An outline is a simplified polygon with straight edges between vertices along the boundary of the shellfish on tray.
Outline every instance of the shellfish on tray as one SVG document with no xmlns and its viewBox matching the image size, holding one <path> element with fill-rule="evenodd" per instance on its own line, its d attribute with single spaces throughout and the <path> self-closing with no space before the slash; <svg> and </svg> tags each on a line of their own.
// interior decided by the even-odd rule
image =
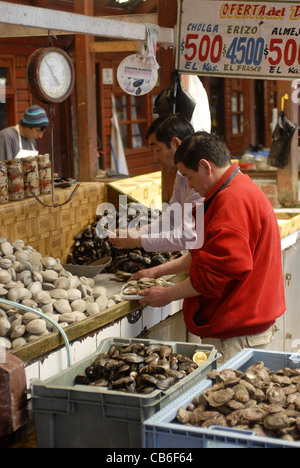
<svg viewBox="0 0 300 468">
<path fill-rule="evenodd" d="M 142 279 L 130 281 L 124 285 L 122 289 L 121 294 L 124 299 L 131 300 L 138 300 L 144 298 L 140 294 L 141 291 L 157 286 L 166 287 L 170 287 L 174 284 L 167 281 L 162 278 L 155 279 L 147 278 L 142 278 Z"/>
</svg>

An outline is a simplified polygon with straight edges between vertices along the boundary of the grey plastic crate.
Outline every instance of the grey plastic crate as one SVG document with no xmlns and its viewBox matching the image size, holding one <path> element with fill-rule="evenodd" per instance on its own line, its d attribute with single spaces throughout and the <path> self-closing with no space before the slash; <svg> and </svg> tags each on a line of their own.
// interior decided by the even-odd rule
<svg viewBox="0 0 300 468">
<path fill-rule="evenodd" d="M 194 399 L 212 386 L 212 381 L 207 378 L 194 385 L 194 386 L 144 423 L 143 428 L 143 444 L 144 448 L 154 448 L 158 449 L 165 448 L 182 448 L 186 449 L 191 448 L 300 448 L 300 442 L 290 442 L 274 438 L 257 436 L 251 431 L 245 431 L 222 427 L 200 428 L 184 425 L 174 422 L 177 414 L 178 409 L 182 406 L 186 408 Z M 267 367 L 273 371 L 277 371 L 285 367 L 296 368 L 300 368 L 300 354 L 283 353 L 268 351 L 262 351 L 251 349 L 245 349 L 238 354 L 232 359 L 226 362 L 219 370 L 230 368 L 234 370 L 240 369 L 243 373 L 252 365 L 259 361 L 263 361 Z"/>
<path fill-rule="evenodd" d="M 217 351 L 213 346 L 188 343 L 164 342 L 151 340 L 108 338 L 101 343 L 96 353 L 76 364 L 54 377 L 44 381 L 34 380 L 31 384 L 32 409 L 34 418 L 38 448 L 138 448 L 142 447 L 142 423 L 173 400 L 206 376 L 208 372 L 217 368 Z M 113 344 L 119 347 L 141 342 L 147 346 L 153 343 L 159 343 L 171 345 L 174 352 L 192 357 L 196 350 L 205 351 L 208 355 L 207 362 L 165 392 L 157 390 L 149 395 L 143 395 L 129 394 L 98 387 L 78 385 L 74 386 L 74 380 L 76 376 L 84 371 L 94 360 L 98 354 L 107 352 Z"/>
</svg>

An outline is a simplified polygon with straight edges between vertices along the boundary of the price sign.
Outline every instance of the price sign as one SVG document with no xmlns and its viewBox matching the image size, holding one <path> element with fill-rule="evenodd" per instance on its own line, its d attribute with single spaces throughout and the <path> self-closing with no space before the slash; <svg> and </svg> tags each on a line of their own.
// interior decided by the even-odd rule
<svg viewBox="0 0 300 468">
<path fill-rule="evenodd" d="M 300 2 L 274 2 L 270 1 L 226 2 L 219 1 L 179 0 L 178 37 L 178 47 L 177 68 L 182 73 L 203 75 L 241 77 L 263 79 L 293 80 L 300 77 Z"/>
</svg>

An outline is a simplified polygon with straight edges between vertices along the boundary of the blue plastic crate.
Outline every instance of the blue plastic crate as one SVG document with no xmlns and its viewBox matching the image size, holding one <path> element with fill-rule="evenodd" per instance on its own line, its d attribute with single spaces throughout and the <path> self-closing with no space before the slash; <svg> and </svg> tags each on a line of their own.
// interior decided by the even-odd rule
<svg viewBox="0 0 300 468">
<path fill-rule="evenodd" d="M 192 387 L 181 396 L 168 405 L 162 410 L 145 422 L 143 426 L 143 444 L 144 448 L 154 448 L 158 449 L 163 448 L 226 448 L 300 448 L 300 442 L 289 442 L 281 439 L 257 436 L 251 431 L 245 431 L 215 426 L 210 428 L 200 428 L 184 425 L 174 422 L 178 409 L 182 406 L 186 408 L 194 399 L 212 386 L 212 381 L 206 378 Z M 259 361 L 263 361 L 268 368 L 273 371 L 277 371 L 285 367 L 296 368 L 300 368 L 300 354 L 296 354 L 267 351 L 262 351 L 251 349 L 245 349 L 238 354 L 232 359 L 226 362 L 219 370 L 230 368 L 234 370 L 240 369 L 243 373 L 252 365 Z"/>
</svg>

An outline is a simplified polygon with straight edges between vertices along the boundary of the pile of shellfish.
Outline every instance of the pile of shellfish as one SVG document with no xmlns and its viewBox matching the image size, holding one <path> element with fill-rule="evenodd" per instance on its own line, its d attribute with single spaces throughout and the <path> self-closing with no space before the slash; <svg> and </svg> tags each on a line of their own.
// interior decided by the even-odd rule
<svg viewBox="0 0 300 468">
<path fill-rule="evenodd" d="M 163 344 L 150 344 L 147 346 L 143 343 L 133 343 L 129 345 L 117 348 L 114 344 L 107 353 L 99 354 L 92 364 L 85 369 L 85 373 L 77 375 L 73 385 L 88 385 L 100 387 L 106 387 L 111 390 L 115 390 L 128 393 L 143 394 L 149 394 L 157 390 L 165 391 L 199 367 L 189 358 L 178 353 L 174 353 L 171 346 Z"/>
<path fill-rule="evenodd" d="M 285 368 L 276 372 L 271 371 L 261 362 L 257 362 L 244 373 L 238 370 L 225 369 L 221 371 L 217 370 L 211 372 L 207 375 L 216 382 L 211 388 L 195 398 L 187 408 L 179 407 L 177 414 L 177 421 L 183 424 L 207 428 L 213 426 L 231 427 L 240 430 L 251 430 L 258 436 L 281 438 L 288 441 L 300 441 L 300 368 L 296 369 Z"/>
<path fill-rule="evenodd" d="M 50 257 L 44 257 L 31 246 L 25 246 L 22 240 L 11 242 L 6 238 L 0 237 L 0 298 L 38 310 L 47 315 L 64 327 L 83 320 L 100 312 L 105 309 L 113 306 L 122 300 L 119 296 L 108 297 L 107 289 L 102 286 L 95 286 L 94 279 L 75 276 L 65 270 L 61 264 L 60 260 Z M 17 349 L 41 337 L 45 336 L 53 331 L 53 325 L 36 314 L 0 303 L 0 344 L 8 349 Z"/>
<path fill-rule="evenodd" d="M 157 286 L 163 287 L 167 288 L 172 286 L 172 283 L 171 283 L 167 281 L 162 278 L 155 279 L 149 278 L 141 278 L 143 279 L 136 280 L 132 280 L 126 283 L 122 289 L 122 294 L 125 296 L 132 296 L 139 295 L 140 292 L 147 289 Z"/>
<path fill-rule="evenodd" d="M 87 265 L 97 260 L 108 256 L 112 257 L 112 261 L 105 271 L 108 273 L 118 273 L 119 271 L 132 274 L 140 270 L 149 268 L 166 263 L 181 256 L 181 252 L 164 253 L 156 252 L 147 252 L 142 248 L 138 248 L 131 250 L 124 249 L 122 250 L 116 249 L 109 240 L 98 236 L 97 226 L 100 221 L 104 230 L 109 228 L 112 222 L 113 216 L 116 216 L 116 227 L 119 228 L 119 213 L 111 212 L 107 210 L 97 216 L 93 225 L 87 226 L 85 230 L 76 236 L 72 252 L 68 257 L 68 263 L 82 265 Z M 132 204 L 128 204 L 128 214 L 127 219 L 128 225 L 138 217 L 141 223 L 141 217 L 137 208 L 141 204 Z M 144 222 L 150 223 L 155 218 L 153 210 L 146 209 Z M 124 281 L 121 274 L 120 281 Z"/>
</svg>

